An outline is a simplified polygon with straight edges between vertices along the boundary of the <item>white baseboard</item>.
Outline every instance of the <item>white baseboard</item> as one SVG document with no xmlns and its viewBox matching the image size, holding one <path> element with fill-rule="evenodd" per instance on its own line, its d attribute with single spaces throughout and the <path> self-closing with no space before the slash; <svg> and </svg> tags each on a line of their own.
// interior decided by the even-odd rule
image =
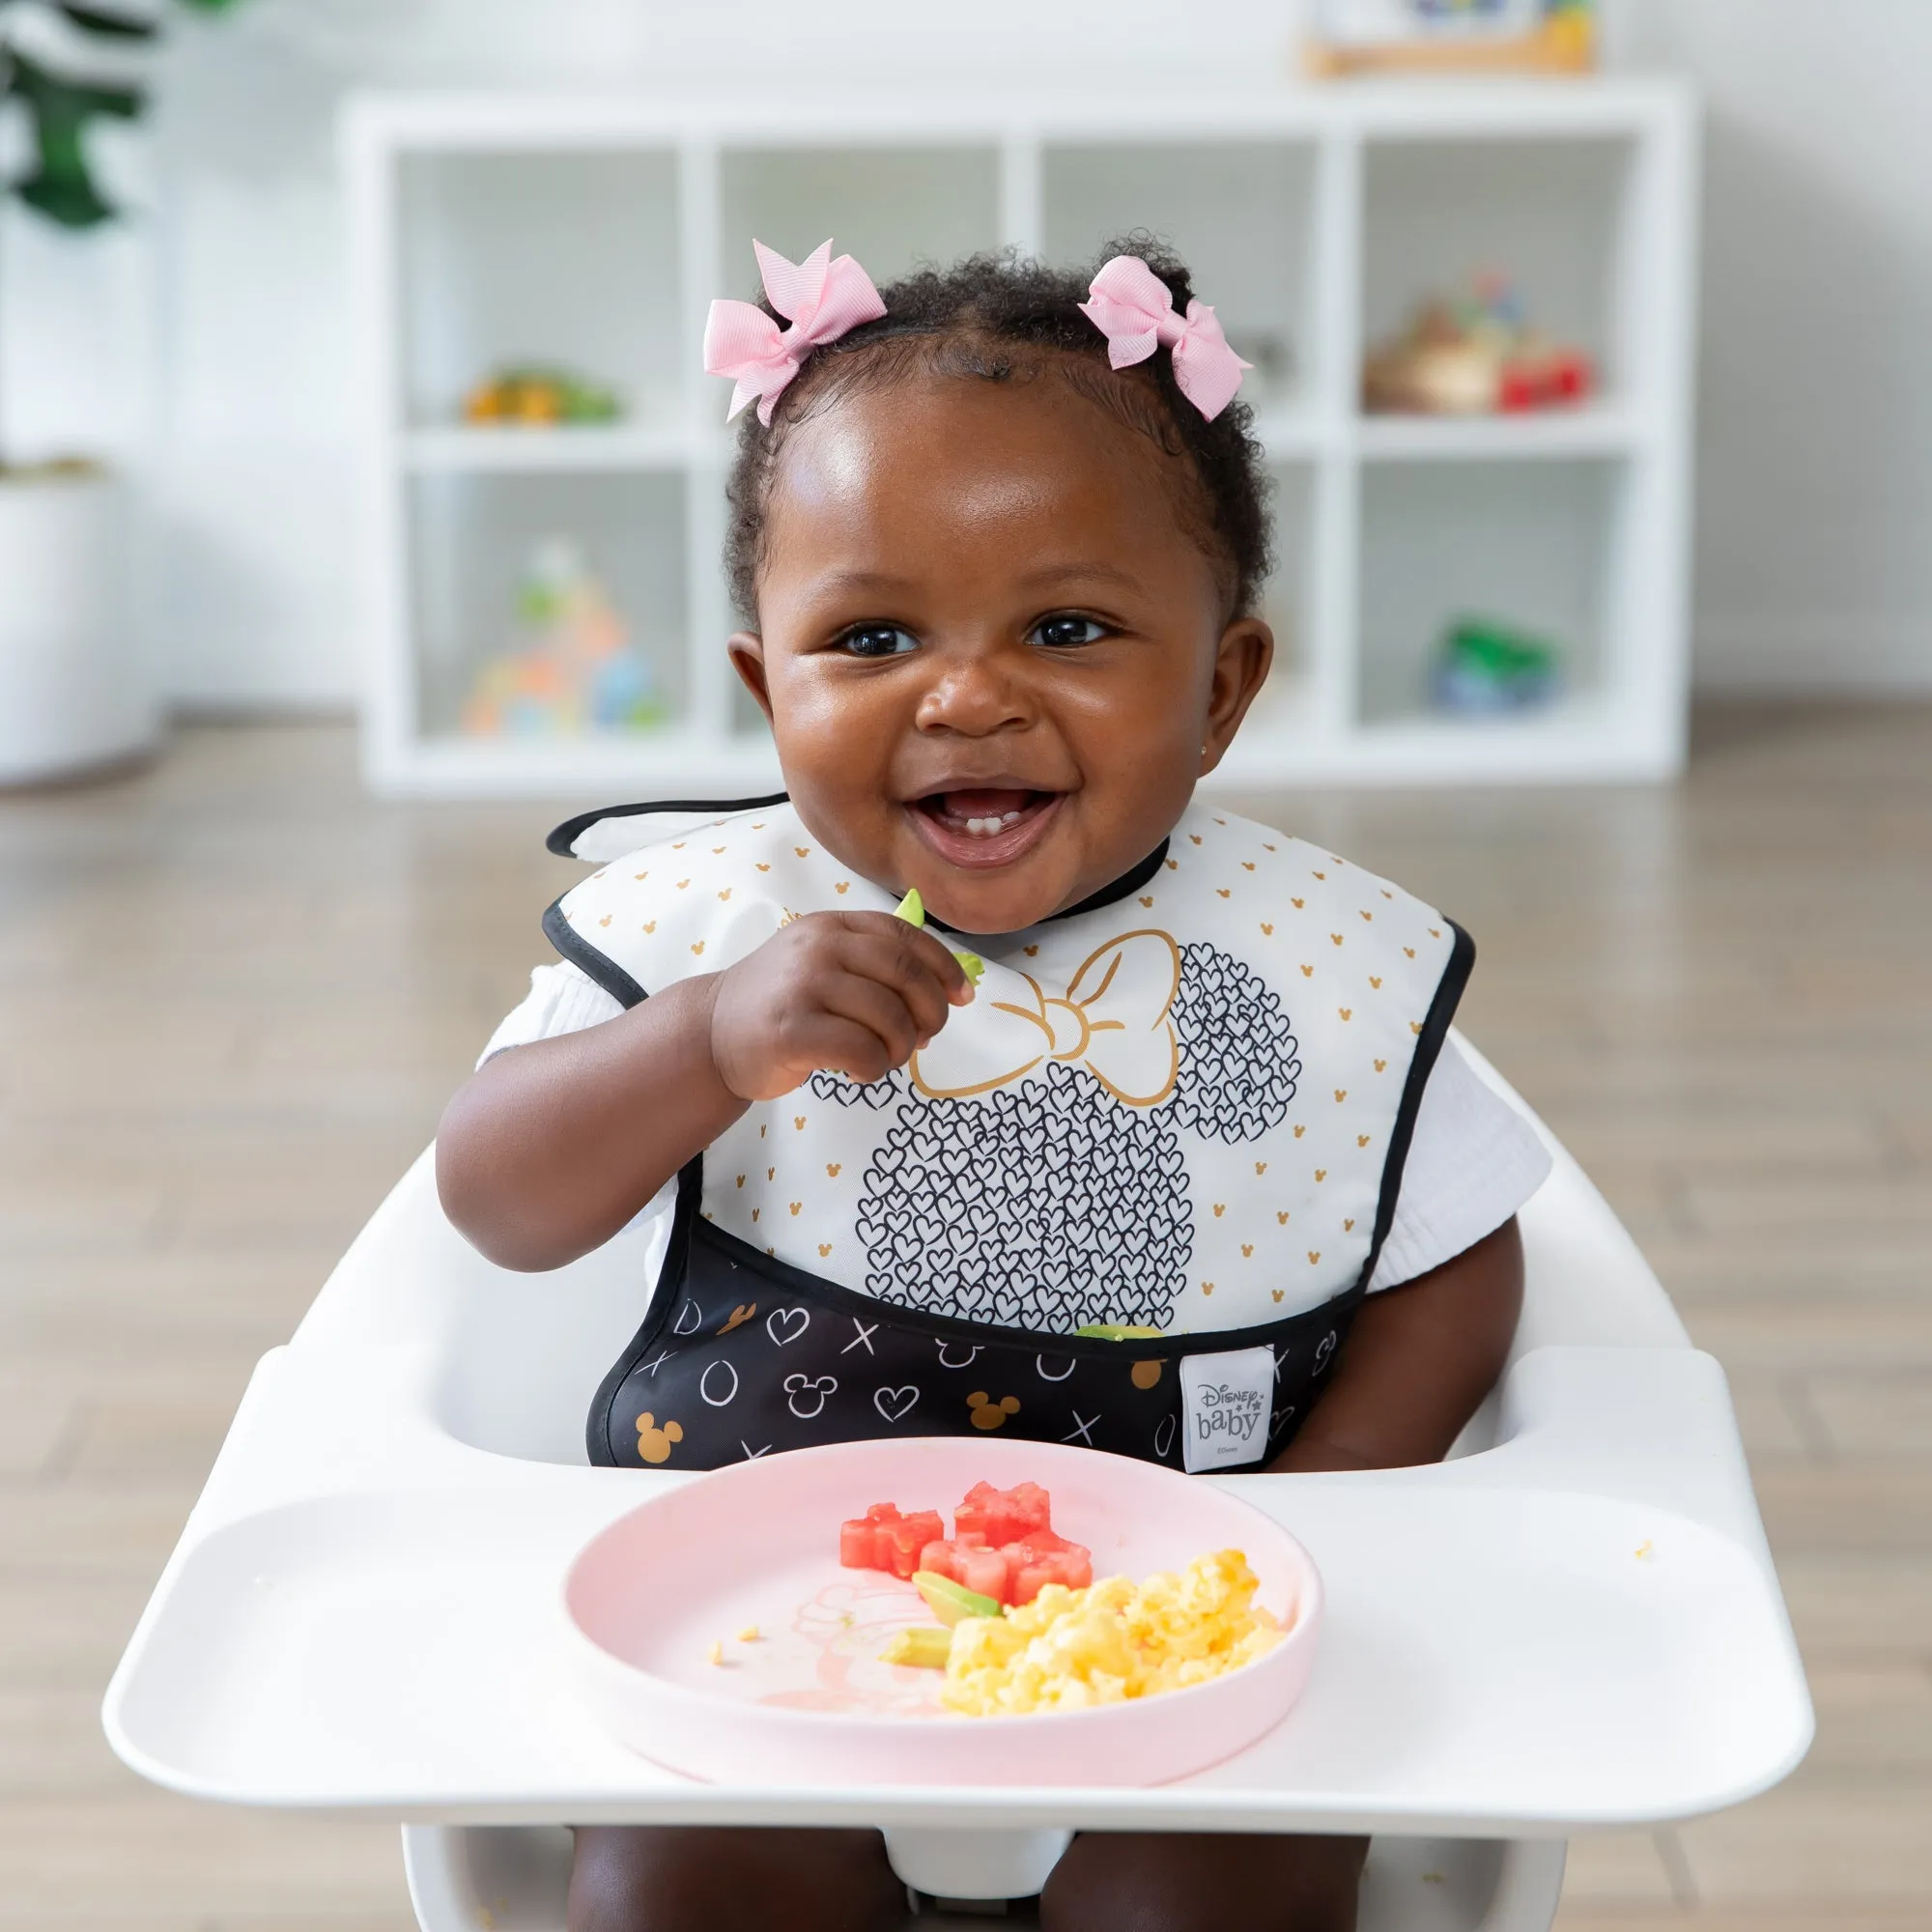
<svg viewBox="0 0 1932 1932">
<path fill-rule="evenodd" d="M 1910 617 L 1806 612 L 1793 617 L 1701 617 L 1694 626 L 1693 683 L 1701 690 L 1807 694 L 1932 693 L 1932 612 Z"/>
</svg>

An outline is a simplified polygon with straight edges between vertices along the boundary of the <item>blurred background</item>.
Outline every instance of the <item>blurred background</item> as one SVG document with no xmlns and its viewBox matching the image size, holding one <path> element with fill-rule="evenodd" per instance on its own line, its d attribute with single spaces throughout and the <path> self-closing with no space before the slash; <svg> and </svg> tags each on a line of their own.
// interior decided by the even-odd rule
<svg viewBox="0 0 1932 1932">
<path fill-rule="evenodd" d="M 757 790 L 772 764 L 720 651 L 724 387 L 692 367 L 709 296 L 752 293 L 751 235 L 798 256 L 831 233 L 883 280 L 915 259 L 1012 242 L 1073 261 L 1136 225 L 1176 242 L 1241 351 L 1276 484 L 1282 666 L 1228 769 L 1231 799 L 1401 880 L 1472 928 L 1482 952 L 1463 1024 L 1604 1187 L 1732 1384 L 1821 1717 L 1813 1757 L 1786 1787 L 1717 1820 L 1576 1843 L 1563 1926 L 1826 1929 L 1932 1926 L 1932 1111 L 1926 956 L 1932 938 L 1932 11 L 1908 0 L 982 0 L 973 13 L 850 0 L 828 15 L 762 0 L 1 1 L 0 261 L 0 1928 L 398 1928 L 411 1923 L 389 1827 L 200 1810 L 138 1784 L 99 1740 L 99 1696 L 262 1350 L 282 1341 L 545 952 L 536 918 L 571 876 L 541 838 L 565 813 L 621 797 Z"/>
</svg>

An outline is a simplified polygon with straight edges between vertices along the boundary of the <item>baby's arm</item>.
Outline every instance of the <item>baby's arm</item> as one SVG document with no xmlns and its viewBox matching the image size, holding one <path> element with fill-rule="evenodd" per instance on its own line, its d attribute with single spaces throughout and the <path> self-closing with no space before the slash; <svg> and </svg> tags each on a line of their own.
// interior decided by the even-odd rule
<svg viewBox="0 0 1932 1932">
<path fill-rule="evenodd" d="M 443 1115 L 438 1137 L 437 1178 L 445 1214 L 476 1248 L 499 1265 L 528 1270 L 555 1268 L 602 1244 L 642 1209 L 668 1179 L 737 1119 L 750 1102 L 787 1094 L 820 1068 L 868 1082 L 902 1065 L 942 1028 L 951 1006 L 969 1002 L 973 992 L 957 960 L 936 938 L 884 913 L 827 913 L 797 919 L 730 969 L 676 982 L 606 1024 L 496 1054 L 459 1090 Z"/>
<path fill-rule="evenodd" d="M 1409 1283 L 1368 1295 L 1357 1314 L 1332 1380 L 1290 1446 L 1269 1467 L 1278 1471 L 1397 1467 L 1438 1462 L 1492 1386 L 1506 1359 L 1521 1305 L 1524 1266 L 1518 1222 L 1514 1216 L 1465 1251 Z"/>
</svg>

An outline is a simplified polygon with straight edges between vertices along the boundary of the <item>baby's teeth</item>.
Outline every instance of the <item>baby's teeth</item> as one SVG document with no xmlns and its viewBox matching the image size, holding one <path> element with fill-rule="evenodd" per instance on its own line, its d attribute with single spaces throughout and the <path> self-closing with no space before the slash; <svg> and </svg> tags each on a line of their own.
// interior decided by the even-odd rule
<svg viewBox="0 0 1932 1932">
<path fill-rule="evenodd" d="M 992 837 L 1019 820 L 1022 815 L 1021 811 L 1016 810 L 1001 815 L 968 818 L 963 827 L 971 837 Z"/>
</svg>

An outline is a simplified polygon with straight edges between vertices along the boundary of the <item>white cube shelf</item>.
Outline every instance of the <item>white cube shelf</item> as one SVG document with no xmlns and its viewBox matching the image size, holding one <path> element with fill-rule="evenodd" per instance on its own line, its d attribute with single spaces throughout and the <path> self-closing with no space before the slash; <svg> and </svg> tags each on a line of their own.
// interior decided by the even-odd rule
<svg viewBox="0 0 1932 1932">
<path fill-rule="evenodd" d="M 713 295 L 753 295 L 753 236 L 796 258 L 830 234 L 883 282 L 914 265 L 1005 244 L 1072 264 L 1133 229 L 1171 241 L 1256 369 L 1247 385 L 1275 482 L 1279 561 L 1265 602 L 1282 642 L 1278 669 L 1215 781 L 1235 786 L 1646 780 L 1680 769 L 1685 739 L 1696 114 L 1685 90 L 1665 81 L 1515 81 L 1050 101 L 371 97 L 352 102 L 343 125 L 364 397 L 365 773 L 380 790 L 448 794 L 731 794 L 776 781 L 773 747 L 724 654 L 732 620 L 720 562 L 733 435 L 723 422 L 728 385 L 700 374 L 698 342 Z M 478 667 L 505 644 L 516 572 L 532 546 L 554 533 L 582 545 L 653 668 L 668 719 L 656 729 L 541 739 L 465 736 L 460 702 Z M 1513 275 L 1538 322 L 1590 349 L 1605 377 L 1595 400 L 1563 412 L 1463 419 L 1366 416 L 1359 407 L 1361 356 L 1427 294 L 1492 267 Z M 1445 624 L 1466 613 L 1551 633 L 1567 646 L 1564 695 L 1547 708 L 1507 720 L 1454 720 L 1430 708 L 1428 663 Z M 580 429 L 476 428 L 461 422 L 462 395 L 496 364 L 517 360 L 567 362 L 621 389 L 623 421 Z"/>
</svg>

